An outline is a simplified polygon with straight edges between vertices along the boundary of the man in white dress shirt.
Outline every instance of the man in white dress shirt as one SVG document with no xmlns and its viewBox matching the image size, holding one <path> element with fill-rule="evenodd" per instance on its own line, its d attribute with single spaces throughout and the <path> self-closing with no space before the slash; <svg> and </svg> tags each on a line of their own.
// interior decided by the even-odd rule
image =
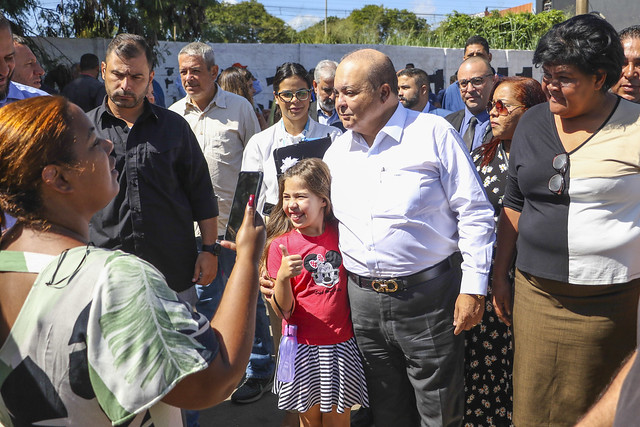
<svg viewBox="0 0 640 427">
<path fill-rule="evenodd" d="M 347 131 L 333 143 L 324 157 L 332 173 L 332 200 L 340 231 L 340 247 L 349 277 L 348 287 L 355 335 L 363 355 L 375 426 L 415 426 L 422 425 L 458 426 L 462 423 L 464 388 L 463 380 L 464 342 L 461 333 L 477 324 L 482 317 L 494 238 L 493 212 L 459 135 L 442 117 L 406 109 L 398 102 L 398 84 L 392 61 L 385 55 L 370 48 L 348 54 L 340 64 L 335 75 L 336 109 Z"/>
</svg>

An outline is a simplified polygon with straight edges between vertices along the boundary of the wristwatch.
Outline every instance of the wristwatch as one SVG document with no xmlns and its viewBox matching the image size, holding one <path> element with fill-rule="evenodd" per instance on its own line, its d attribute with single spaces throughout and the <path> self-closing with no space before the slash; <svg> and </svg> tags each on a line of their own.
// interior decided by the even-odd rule
<svg viewBox="0 0 640 427">
<path fill-rule="evenodd" d="M 202 251 L 204 252 L 208 252 L 214 255 L 215 256 L 219 256 L 221 251 L 222 247 L 218 242 L 213 243 L 215 244 L 207 245 L 202 245 Z"/>
<path fill-rule="evenodd" d="M 471 296 L 475 298 L 479 301 L 481 301 L 485 299 L 485 295 L 477 294 L 470 294 Z"/>
</svg>

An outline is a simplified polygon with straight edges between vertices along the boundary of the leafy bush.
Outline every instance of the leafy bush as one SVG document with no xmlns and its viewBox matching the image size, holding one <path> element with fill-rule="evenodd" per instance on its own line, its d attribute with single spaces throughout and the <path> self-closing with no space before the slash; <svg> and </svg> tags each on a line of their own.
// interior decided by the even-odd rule
<svg viewBox="0 0 640 427">
<path fill-rule="evenodd" d="M 539 38 L 555 24 L 566 20 L 565 14 L 557 10 L 535 14 L 529 13 L 500 15 L 496 10 L 486 17 L 476 17 L 456 12 L 452 13 L 432 31 L 425 20 L 406 10 L 386 9 L 381 6 L 366 6 L 362 9 L 353 11 L 349 17 L 342 19 L 330 16 L 327 20 L 327 36 L 324 35 L 324 20 L 293 35 L 292 41 L 299 43 L 380 44 L 459 48 L 463 47 L 466 39 L 473 35 L 481 35 L 487 39 L 492 49 L 535 49 Z"/>
</svg>

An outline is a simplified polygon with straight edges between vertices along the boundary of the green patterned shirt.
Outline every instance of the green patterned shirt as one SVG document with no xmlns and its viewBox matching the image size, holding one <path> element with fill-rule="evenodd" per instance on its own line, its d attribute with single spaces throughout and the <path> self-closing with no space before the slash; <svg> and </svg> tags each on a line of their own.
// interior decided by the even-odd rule
<svg viewBox="0 0 640 427">
<path fill-rule="evenodd" d="M 126 253 L 82 246 L 71 249 L 57 256 L 0 250 L 0 271 L 39 273 L 9 335 L 0 350 L 0 423 L 6 426 L 39 424 L 53 426 L 85 425 L 100 426 L 126 424 L 133 427 L 153 423 L 154 427 L 181 425 L 181 411 L 160 401 L 181 379 L 207 367 L 219 351 L 218 342 L 205 317 L 193 312 L 168 286 L 162 274 L 150 264 Z"/>
</svg>

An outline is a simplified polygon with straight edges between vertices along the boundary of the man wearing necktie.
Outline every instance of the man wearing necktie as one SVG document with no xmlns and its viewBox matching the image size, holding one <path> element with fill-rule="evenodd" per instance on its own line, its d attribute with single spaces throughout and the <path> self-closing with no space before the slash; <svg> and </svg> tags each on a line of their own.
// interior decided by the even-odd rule
<svg viewBox="0 0 640 427">
<path fill-rule="evenodd" d="M 492 139 L 492 135 L 488 113 L 486 109 L 494 85 L 497 79 L 488 61 L 481 57 L 469 57 L 462 63 L 458 71 L 458 80 L 462 98 L 465 104 L 465 108 L 451 114 L 446 118 L 462 137 L 469 152 Z"/>
</svg>

